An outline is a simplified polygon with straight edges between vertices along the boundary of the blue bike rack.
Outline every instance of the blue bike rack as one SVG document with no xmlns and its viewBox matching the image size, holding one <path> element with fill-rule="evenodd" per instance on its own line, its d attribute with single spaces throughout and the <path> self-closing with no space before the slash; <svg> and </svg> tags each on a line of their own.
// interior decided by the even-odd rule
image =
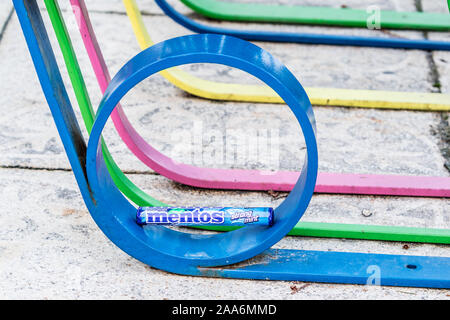
<svg viewBox="0 0 450 320">
<path fill-rule="evenodd" d="M 84 200 L 89 211 L 97 224 L 110 240 L 130 255 L 150 266 L 174 273 L 186 275 L 245 279 L 288 280 L 339 283 L 366 284 L 371 277 L 374 268 L 378 268 L 380 285 L 443 288 L 450 288 L 450 258 L 292 250 L 275 250 L 269 248 L 287 234 L 302 216 L 312 196 L 317 174 L 317 149 L 315 135 L 315 120 L 309 100 L 300 84 L 284 65 L 261 48 L 239 39 L 220 35 L 193 35 L 171 39 L 155 45 L 132 58 L 115 76 L 104 95 L 87 146 L 82 135 L 61 77 L 36 0 L 13 0 L 40 82 Z M 307 155 L 299 181 L 288 197 L 275 211 L 275 223 L 273 227 L 248 227 L 235 231 L 213 235 L 188 234 L 160 226 L 140 227 L 135 222 L 135 208 L 116 187 L 106 167 L 101 150 L 101 133 L 106 122 L 114 108 L 124 95 L 136 85 L 151 75 L 167 68 L 184 64 L 199 63 L 218 63 L 241 69 L 257 77 L 273 88 L 289 105 L 301 126 L 307 146 Z"/>
<path fill-rule="evenodd" d="M 237 30 L 210 26 L 199 23 L 185 16 L 178 12 L 165 0 L 155 0 L 159 7 L 171 18 L 177 23 L 194 32 L 226 35 L 233 36 L 250 41 L 262 41 L 292 43 L 317 44 L 351 46 L 388 48 L 405 49 L 438 50 L 450 51 L 450 42 L 426 40 L 396 39 L 376 37 L 348 36 L 319 34 L 279 32 L 248 30 Z"/>
</svg>

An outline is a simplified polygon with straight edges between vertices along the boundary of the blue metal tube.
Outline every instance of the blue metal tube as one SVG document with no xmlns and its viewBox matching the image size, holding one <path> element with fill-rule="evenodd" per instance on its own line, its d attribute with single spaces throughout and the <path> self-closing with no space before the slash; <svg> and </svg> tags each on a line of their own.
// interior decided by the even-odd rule
<svg viewBox="0 0 450 320">
<path fill-rule="evenodd" d="M 442 50 L 446 51 L 450 50 L 450 43 L 443 41 L 421 40 L 384 38 L 378 37 L 348 36 L 319 34 L 278 32 L 248 30 L 237 30 L 204 25 L 188 18 L 175 10 L 166 0 L 154 0 L 159 6 L 168 16 L 181 25 L 190 30 L 197 33 L 204 33 L 221 34 L 238 37 L 245 40 L 252 41 L 284 42 L 291 43 L 317 44 L 351 46 L 388 48 L 405 49 L 436 50 Z"/>
</svg>

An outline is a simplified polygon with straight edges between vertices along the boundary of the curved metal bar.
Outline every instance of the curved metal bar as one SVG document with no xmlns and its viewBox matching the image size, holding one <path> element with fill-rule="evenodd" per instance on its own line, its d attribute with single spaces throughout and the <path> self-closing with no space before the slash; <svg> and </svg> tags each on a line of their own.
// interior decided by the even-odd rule
<svg viewBox="0 0 450 320">
<path fill-rule="evenodd" d="M 357 9 L 316 6 L 282 5 L 278 4 L 252 3 L 227 2 L 215 0 L 180 0 L 187 6 L 196 12 L 209 18 L 220 20 L 258 22 L 268 22 L 297 24 L 320 25 L 354 27 L 367 28 L 373 13 L 369 11 Z M 450 30 L 450 17 L 448 14 L 421 12 L 405 12 L 381 10 L 380 15 L 379 26 L 384 29 L 406 29 L 427 30 L 446 31 Z"/>
<path fill-rule="evenodd" d="M 298 33 L 264 31 L 250 30 L 238 30 L 211 26 L 202 24 L 190 19 L 176 11 L 166 0 L 154 0 L 159 6 L 168 16 L 181 25 L 190 30 L 197 33 L 201 33 L 222 34 L 236 37 L 250 41 L 264 41 L 289 43 L 320 44 L 346 46 L 374 47 L 381 48 L 408 49 L 433 50 L 442 50 L 446 51 L 450 50 L 450 42 L 426 40 L 406 39 L 399 39 L 375 37 L 350 36 Z"/>
<path fill-rule="evenodd" d="M 99 172 L 98 168 L 104 163 L 101 148 L 101 133 L 115 107 L 128 92 L 142 81 L 159 71 L 184 64 L 199 63 L 215 63 L 237 68 L 253 75 L 270 86 L 280 94 L 294 113 L 302 129 L 307 149 L 302 171 L 298 181 L 289 195 L 274 211 L 274 225 L 270 227 L 248 227 L 227 233 L 215 235 L 195 235 L 178 232 L 162 227 L 149 229 L 148 232 L 135 232 L 136 225 L 135 221 L 124 220 L 123 225 L 130 229 L 130 236 L 137 238 L 145 238 L 147 252 L 154 252 L 162 255 L 163 264 L 153 260 L 151 264 L 168 271 L 179 272 L 192 265 L 199 266 L 210 266 L 232 264 L 252 257 L 264 251 L 284 237 L 295 225 L 302 216 L 311 200 L 317 175 L 317 148 L 315 136 L 315 121 L 311 104 L 304 90 L 292 74 L 276 59 L 267 52 L 243 40 L 217 35 L 195 35 L 171 39 L 155 45 L 145 50 L 130 60 L 117 74 L 109 85 L 101 102 L 89 140 L 86 157 L 86 168 L 89 181 L 95 197 L 104 195 L 103 189 L 109 184 L 110 179 Z M 105 223 L 105 228 L 112 224 L 114 220 L 122 220 L 123 214 L 119 216 L 107 216 L 102 218 L 100 223 Z M 135 208 L 129 204 L 130 210 L 121 204 L 125 211 L 135 213 Z"/>
<path fill-rule="evenodd" d="M 315 120 L 311 105 L 306 93 L 297 80 L 282 63 L 265 51 L 254 45 L 240 39 L 216 35 L 194 35 L 171 39 L 155 45 L 143 51 L 130 60 L 117 74 L 109 85 L 100 104 L 88 144 L 86 160 L 87 175 L 94 195 L 99 197 L 104 196 L 103 188 L 109 184 L 110 178 L 101 174 L 97 169 L 104 163 L 101 145 L 101 133 L 115 107 L 128 92 L 142 81 L 159 71 L 184 64 L 199 63 L 215 63 L 237 68 L 253 75 L 277 91 L 293 112 L 302 129 L 306 144 L 306 156 L 299 179 L 289 195 L 274 211 L 274 223 L 272 227 L 247 227 L 226 233 L 215 235 L 195 235 L 178 232 L 163 227 L 144 229 L 138 233 L 135 221 L 129 219 L 129 212 L 135 213 L 135 208 L 130 205 L 120 204 L 127 214 L 122 213 L 118 216 L 106 215 L 98 222 L 105 229 L 115 229 L 113 221 L 123 219 L 122 226 L 130 230 L 130 236 L 145 242 L 147 252 L 154 252 L 162 256 L 163 263 L 154 260 L 150 264 L 168 271 L 179 272 L 192 265 L 199 266 L 212 266 L 236 263 L 259 254 L 277 242 L 293 228 L 305 212 L 313 193 L 317 175 L 318 156 L 315 135 Z M 116 232 L 112 230 L 111 237 L 115 236 Z"/>
<path fill-rule="evenodd" d="M 91 164 L 87 174 L 102 177 L 98 182 L 102 189 L 94 188 L 86 177 L 86 146 L 68 97 L 35 0 L 13 0 L 42 88 L 44 92 L 85 202 L 91 214 L 102 229 L 117 245 L 136 258 L 153 266 L 188 275 L 250 279 L 313 281 L 321 282 L 367 284 L 374 283 L 383 285 L 450 288 L 450 258 L 387 255 L 290 250 L 269 250 L 249 261 L 234 266 L 213 268 L 208 266 L 222 260 L 226 263 L 234 262 L 227 259 L 228 255 L 220 257 L 220 253 L 231 252 L 231 256 L 238 261 L 249 253 L 249 247 L 240 250 L 239 237 L 226 243 L 217 243 L 218 252 L 209 252 L 213 255 L 208 258 L 208 252 L 191 236 L 189 243 L 179 243 L 179 233 L 160 228 L 141 228 L 134 223 L 132 216 L 134 212 L 132 207 L 115 186 L 102 159 L 100 143 L 91 141 L 91 152 L 97 164 Z M 180 248 L 164 247 L 170 242 L 154 243 L 164 235 L 175 238 Z M 176 254 L 184 252 L 187 256 L 164 258 L 167 251 L 174 250 Z M 378 266 L 381 277 L 373 279 L 373 266 Z M 104 101 L 117 98 L 113 95 L 105 97 Z M 260 249 L 261 242 L 254 247 L 255 252 Z M 193 252 L 201 253 L 193 258 Z M 184 263 L 173 265 L 174 261 Z M 237 248 L 229 247 L 235 243 Z M 283 209 L 288 210 L 289 204 Z M 202 268 L 197 265 L 207 265 Z M 252 230 L 253 234 L 259 232 Z M 285 222 L 280 223 L 285 226 Z"/>
<path fill-rule="evenodd" d="M 65 25 L 58 5 L 55 0 L 44 0 L 47 9 L 61 49 L 72 85 L 74 89 L 75 95 L 87 130 L 90 134 L 94 121 L 95 115 L 83 77 Z M 114 181 L 123 192 L 132 200 L 143 205 L 160 206 L 164 206 L 165 204 L 153 198 L 133 184 L 120 169 L 115 162 L 106 146 L 103 146 L 105 161 Z M 119 105 L 112 115 L 115 127 L 122 128 L 128 125 L 127 129 L 132 128 L 125 116 L 122 120 L 123 110 Z M 107 85 L 109 75 L 105 74 L 103 84 Z M 121 133 L 123 130 L 119 130 Z"/>
</svg>

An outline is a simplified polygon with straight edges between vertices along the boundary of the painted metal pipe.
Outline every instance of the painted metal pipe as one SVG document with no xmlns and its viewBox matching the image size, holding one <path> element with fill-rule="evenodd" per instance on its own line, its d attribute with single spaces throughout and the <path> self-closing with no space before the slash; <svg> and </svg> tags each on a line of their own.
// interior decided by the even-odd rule
<svg viewBox="0 0 450 320">
<path fill-rule="evenodd" d="M 369 8 L 366 10 L 358 9 L 317 6 L 287 5 L 277 4 L 255 3 L 228 2 L 217 0 L 180 0 L 187 6 L 196 12 L 206 17 L 218 20 L 254 22 L 263 22 L 297 24 L 318 25 L 352 27 L 366 28 L 378 22 L 378 26 L 383 29 L 406 29 L 423 30 L 446 31 L 450 30 L 450 17 L 448 14 L 425 12 L 404 12 L 385 10 L 376 11 Z M 378 17 L 380 21 L 372 21 Z"/>
</svg>

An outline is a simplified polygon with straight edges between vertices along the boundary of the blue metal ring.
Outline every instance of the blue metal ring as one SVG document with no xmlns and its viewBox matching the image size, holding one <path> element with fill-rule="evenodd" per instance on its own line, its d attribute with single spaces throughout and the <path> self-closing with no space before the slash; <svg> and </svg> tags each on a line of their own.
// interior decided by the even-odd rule
<svg viewBox="0 0 450 320">
<path fill-rule="evenodd" d="M 204 25 L 190 19 L 178 12 L 164 0 L 154 0 L 158 5 L 168 16 L 181 25 L 194 32 L 200 33 L 221 34 L 238 37 L 245 40 L 295 43 L 318 44 L 354 46 L 392 48 L 414 49 L 429 50 L 450 50 L 450 42 L 426 40 L 394 39 L 377 37 L 347 36 L 316 34 L 279 32 L 246 30 L 237 30 Z"/>
<path fill-rule="evenodd" d="M 216 266 L 232 264 L 245 260 L 263 252 L 284 237 L 297 223 L 305 211 L 312 196 L 316 181 L 318 166 L 318 157 L 315 133 L 315 122 L 311 104 L 304 90 L 298 81 L 284 65 L 266 51 L 248 42 L 232 37 L 207 34 L 184 36 L 168 40 L 148 48 L 130 60 L 118 73 L 111 82 L 101 102 L 88 144 L 86 165 L 88 180 L 94 198 L 104 203 L 109 208 L 99 215 L 93 215 L 98 225 L 113 242 L 127 253 L 148 264 L 157 268 L 176 273 L 196 272 L 191 268 L 202 266 Z M 105 167 L 100 139 L 105 125 L 115 107 L 132 88 L 150 76 L 168 68 L 190 63 L 216 63 L 240 69 L 258 78 L 274 89 L 292 110 L 302 129 L 307 148 L 307 152 L 301 176 L 293 190 L 283 203 L 275 211 L 275 221 L 273 227 L 253 226 L 230 232 L 214 235 L 202 235 L 179 232 L 160 226 L 139 227 L 135 222 L 136 208 L 115 188 L 111 188 L 113 181 Z"/>
</svg>

